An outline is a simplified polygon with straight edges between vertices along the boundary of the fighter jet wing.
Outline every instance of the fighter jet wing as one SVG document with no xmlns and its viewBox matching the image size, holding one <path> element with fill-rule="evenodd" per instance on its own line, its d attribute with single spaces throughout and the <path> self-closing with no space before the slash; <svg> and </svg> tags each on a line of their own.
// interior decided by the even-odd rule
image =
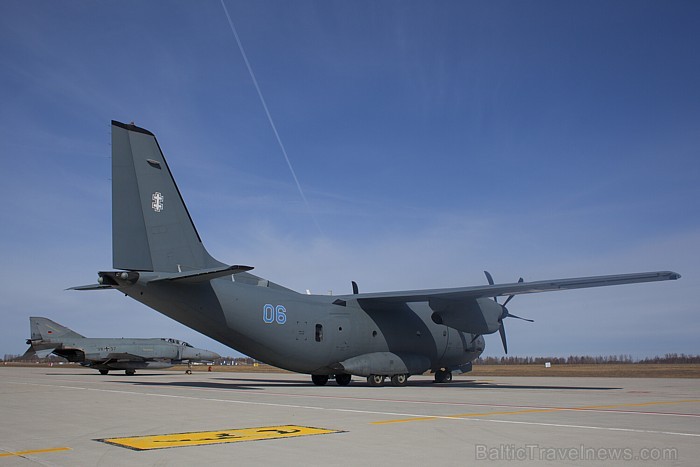
<svg viewBox="0 0 700 467">
<path fill-rule="evenodd" d="M 142 362 L 148 360 L 148 359 L 141 356 L 136 355 L 128 353 L 125 353 L 111 353 L 107 355 L 105 361 L 131 361 Z"/>
<path fill-rule="evenodd" d="M 680 274 L 670 271 L 657 271 L 653 272 L 599 276 L 501 284 L 454 288 L 432 289 L 408 291 L 368 293 L 339 296 L 336 302 L 341 302 L 349 300 L 356 300 L 361 303 L 387 303 L 410 302 L 424 302 L 432 299 L 455 300 L 463 300 L 487 297 L 494 297 L 554 291 L 561 290 L 608 286 L 646 282 L 680 279 Z"/>
</svg>

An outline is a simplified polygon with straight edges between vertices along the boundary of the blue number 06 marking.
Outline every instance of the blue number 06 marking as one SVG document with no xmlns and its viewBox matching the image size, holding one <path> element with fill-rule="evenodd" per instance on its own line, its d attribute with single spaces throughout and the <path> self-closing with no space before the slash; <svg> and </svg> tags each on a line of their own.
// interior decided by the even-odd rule
<svg viewBox="0 0 700 467">
<path fill-rule="evenodd" d="M 286 314 L 286 308 L 282 305 L 277 305 L 276 307 L 270 304 L 265 304 L 263 308 L 263 319 L 264 323 L 270 324 L 276 322 L 281 325 L 285 324 L 287 319 Z"/>
</svg>

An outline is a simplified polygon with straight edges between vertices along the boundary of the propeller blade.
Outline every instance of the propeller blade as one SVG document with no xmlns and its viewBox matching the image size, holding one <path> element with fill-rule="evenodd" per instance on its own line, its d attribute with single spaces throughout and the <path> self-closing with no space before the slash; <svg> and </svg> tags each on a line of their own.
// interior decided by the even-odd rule
<svg viewBox="0 0 700 467">
<path fill-rule="evenodd" d="M 515 295 L 513 294 L 509 296 L 503 304 L 504 307 Z M 524 282 L 524 280 L 521 276 L 518 281 L 518 283 L 520 283 Z"/>
<path fill-rule="evenodd" d="M 507 305 L 509 302 L 515 295 L 510 295 L 503 304 L 503 306 Z"/>
<path fill-rule="evenodd" d="M 506 331 L 505 333 L 504 321 L 506 317 L 511 317 L 519 319 L 530 322 L 534 322 L 534 320 L 523 318 L 509 313 L 509 312 L 505 306 L 514 298 L 515 294 L 510 294 L 501 306 L 503 311 L 500 319 L 500 323 L 499 332 L 502 342 L 505 354 L 508 354 L 507 346 Z M 493 285 L 493 280 L 488 272 L 484 271 L 490 284 Z M 518 283 L 524 282 L 524 278 L 520 277 Z M 498 304 L 496 297 L 493 298 Z"/>
<path fill-rule="evenodd" d="M 505 353 L 506 354 L 508 353 L 506 336 L 504 324 L 505 323 L 501 322 L 501 326 L 499 328 L 499 332 L 502 342 Z"/>
<path fill-rule="evenodd" d="M 519 319 L 530 322 L 534 322 L 534 320 L 533 319 L 529 319 L 525 318 L 515 315 L 508 313 L 507 316 L 510 317 Z"/>
<path fill-rule="evenodd" d="M 490 285 L 494 285 L 494 281 L 492 276 L 491 275 L 488 271 L 484 271 L 484 273 L 486 277 L 489 284 Z M 497 304 L 498 302 L 498 301 L 497 297 L 493 297 L 493 299 Z"/>
</svg>

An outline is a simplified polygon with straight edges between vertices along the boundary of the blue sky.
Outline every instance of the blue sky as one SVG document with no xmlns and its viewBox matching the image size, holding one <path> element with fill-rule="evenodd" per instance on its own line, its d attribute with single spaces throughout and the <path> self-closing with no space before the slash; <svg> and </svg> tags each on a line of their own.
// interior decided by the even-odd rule
<svg viewBox="0 0 700 467">
<path fill-rule="evenodd" d="M 23 353 L 31 315 L 46 316 L 89 336 L 176 337 L 229 356 L 233 351 L 117 293 L 64 291 L 71 286 L 95 282 L 97 270 L 111 270 L 110 120 L 131 121 L 156 133 L 204 242 L 215 257 L 227 263 L 253 265 L 257 274 L 300 291 L 348 293 L 353 279 L 363 292 L 485 284 L 484 268 L 499 282 L 671 269 L 684 275 L 681 281 L 520 296 L 508 306 L 513 313 L 535 319 L 535 324 L 508 320 L 509 347 L 514 355 L 627 354 L 640 357 L 671 352 L 700 353 L 697 293 L 700 288 L 700 110 L 699 2 L 688 1 L 522 2 L 419 1 L 225 1 L 270 112 L 309 204 L 304 203 L 273 133 L 219 1 L 70 2 L 4 0 L 0 4 L 0 244 L 4 265 L 0 274 L 0 353 Z M 487 337 L 487 355 L 503 355 L 498 334 Z"/>
</svg>

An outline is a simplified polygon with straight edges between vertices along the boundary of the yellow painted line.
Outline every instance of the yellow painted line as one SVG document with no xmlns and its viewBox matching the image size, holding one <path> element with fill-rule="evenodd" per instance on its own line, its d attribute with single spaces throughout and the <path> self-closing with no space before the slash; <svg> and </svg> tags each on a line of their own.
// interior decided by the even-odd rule
<svg viewBox="0 0 700 467">
<path fill-rule="evenodd" d="M 54 452 L 67 451 L 72 449 L 68 447 L 59 447 L 57 448 L 53 448 L 33 450 L 21 451 L 14 452 L 0 453 L 0 457 L 21 456 L 36 454 L 49 453 Z"/>
<path fill-rule="evenodd" d="M 148 450 L 174 447 L 207 445 L 214 444 L 284 438 L 335 433 L 342 431 L 292 425 L 272 426 L 200 432 L 195 432 L 115 438 L 100 439 L 95 440 L 136 450 Z"/>
<path fill-rule="evenodd" d="M 546 409 L 530 409 L 514 411 L 497 411 L 477 413 L 471 413 L 439 416 L 417 417 L 372 422 L 371 424 L 384 424 L 399 423 L 430 420 L 437 419 L 454 419 L 474 417 L 483 417 L 497 415 L 510 415 L 528 413 L 552 412 L 567 409 L 555 408 L 548 408 Z"/>
<path fill-rule="evenodd" d="M 689 400 L 667 401 L 655 401 L 640 403 L 629 403 L 610 405 L 592 406 L 588 406 L 577 408 L 569 408 L 566 410 L 581 410 L 604 409 L 611 409 L 625 407 L 637 407 L 657 405 L 669 405 L 683 403 L 700 403 L 700 399 L 691 399 Z"/>
<path fill-rule="evenodd" d="M 691 399 L 689 400 L 667 401 L 653 401 L 641 403 L 628 403 L 608 405 L 575 407 L 565 407 L 533 409 L 528 409 L 509 411 L 497 411 L 477 413 L 471 413 L 440 416 L 411 417 L 400 419 L 378 421 L 370 423 L 377 425 L 431 420 L 438 419 L 454 419 L 476 417 L 485 417 L 499 415 L 515 415 L 531 413 L 544 413 L 562 411 L 580 411 L 601 410 L 628 407 L 637 407 L 657 405 L 664 405 L 688 403 L 699 403 L 700 399 Z"/>
<path fill-rule="evenodd" d="M 528 413 L 542 413 L 553 412 L 567 409 L 555 408 L 544 408 L 542 409 L 529 409 L 514 411 L 499 411 L 493 412 L 475 413 L 471 413 L 454 415 L 453 417 L 457 418 L 480 417 L 495 415 L 514 415 Z"/>
<path fill-rule="evenodd" d="M 383 424 L 402 423 L 407 422 L 420 421 L 433 420 L 437 418 L 450 418 L 446 417 L 426 416 L 428 417 L 415 417 L 400 419 L 371 422 L 371 424 L 379 425 Z"/>
</svg>

